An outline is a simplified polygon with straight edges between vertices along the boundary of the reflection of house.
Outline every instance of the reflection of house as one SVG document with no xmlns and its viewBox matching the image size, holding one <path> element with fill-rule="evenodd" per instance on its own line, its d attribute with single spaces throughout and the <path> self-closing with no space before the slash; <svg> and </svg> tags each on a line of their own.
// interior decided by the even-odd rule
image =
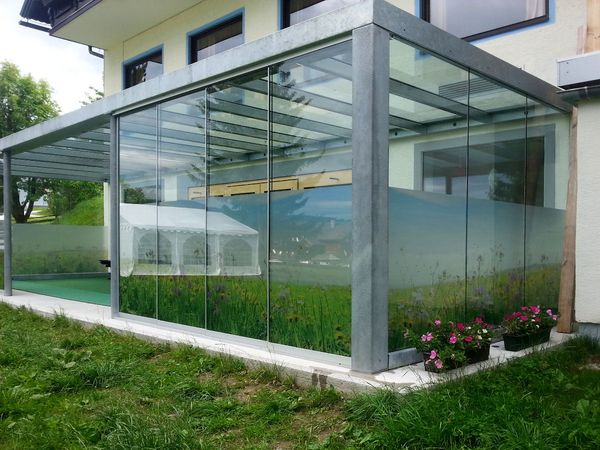
<svg viewBox="0 0 600 450">
<path fill-rule="evenodd" d="M 121 259 L 120 270 L 122 276 L 159 274 L 160 275 L 197 275 L 206 273 L 208 275 L 259 275 L 261 272 L 258 261 L 258 232 L 235 220 L 221 213 L 215 212 L 206 213 L 204 209 L 131 204 L 122 203 L 120 209 L 121 220 L 120 231 Z M 155 231 L 158 216 L 158 235 Z"/>
</svg>

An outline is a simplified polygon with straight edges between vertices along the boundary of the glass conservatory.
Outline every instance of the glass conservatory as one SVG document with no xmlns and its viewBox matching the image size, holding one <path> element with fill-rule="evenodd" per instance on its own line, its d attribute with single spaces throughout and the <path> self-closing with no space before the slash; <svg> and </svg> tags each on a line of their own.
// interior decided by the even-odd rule
<svg viewBox="0 0 600 450">
<path fill-rule="evenodd" d="M 362 372 L 377 372 L 415 361 L 416 354 L 404 336 L 438 318 L 458 321 L 481 316 L 494 323 L 523 303 L 557 305 L 567 181 L 570 106 L 557 98 L 556 88 L 392 6 L 380 0 L 364 2 L 312 19 L 139 85 L 67 115 L 0 140 L 4 154 L 5 206 L 11 176 L 85 179 L 108 183 L 105 230 L 91 259 L 97 261 L 103 251 L 111 262 L 109 294 L 113 316 L 216 335 L 295 354 L 317 354 Z M 5 295 L 10 295 L 13 283 L 40 275 L 33 269 L 16 274 L 16 260 L 40 255 L 43 245 L 26 248 L 27 233 L 5 222 Z M 60 275 L 74 278 L 87 271 L 107 275 L 100 269 L 80 270 L 74 267 Z M 96 240 L 83 239 L 79 254 Z"/>
</svg>

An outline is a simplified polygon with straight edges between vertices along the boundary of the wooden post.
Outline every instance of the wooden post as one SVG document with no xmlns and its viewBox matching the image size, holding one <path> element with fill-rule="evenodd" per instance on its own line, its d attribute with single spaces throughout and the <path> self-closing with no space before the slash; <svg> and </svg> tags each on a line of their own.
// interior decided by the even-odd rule
<svg viewBox="0 0 600 450">
<path fill-rule="evenodd" d="M 600 50 L 600 0 L 587 0 L 587 29 L 585 47 L 585 51 L 586 53 Z"/>
<path fill-rule="evenodd" d="M 558 307 L 560 315 L 557 325 L 557 331 L 563 333 L 569 333 L 573 332 L 574 312 L 575 288 L 575 250 L 576 228 L 577 184 L 577 108 L 574 108 L 571 119 L 570 130 L 569 157 L 569 172 L 566 209 L 565 216 L 565 223 L 563 247 L 563 258 L 561 270 L 559 301 Z"/>
</svg>

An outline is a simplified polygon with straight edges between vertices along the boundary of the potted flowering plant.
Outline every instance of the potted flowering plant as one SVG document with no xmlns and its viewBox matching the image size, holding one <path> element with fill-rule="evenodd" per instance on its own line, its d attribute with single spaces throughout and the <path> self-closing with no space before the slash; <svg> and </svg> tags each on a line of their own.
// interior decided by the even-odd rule
<svg viewBox="0 0 600 450">
<path fill-rule="evenodd" d="M 463 337 L 456 324 L 449 322 L 444 323 L 440 320 L 435 320 L 432 329 L 428 331 L 420 336 L 414 338 L 414 343 L 417 350 L 423 353 L 424 364 L 425 370 L 432 372 L 443 372 L 463 366 L 466 361 L 465 352 L 462 339 Z"/>
<path fill-rule="evenodd" d="M 493 326 L 484 322 L 484 321 L 481 317 L 477 317 L 472 321 L 463 326 L 461 324 L 457 324 L 457 326 L 463 335 L 463 345 L 465 349 L 465 353 L 468 365 L 469 364 L 480 362 L 489 359 L 489 355 L 493 334 Z"/>
<path fill-rule="evenodd" d="M 532 306 L 523 306 L 520 311 L 513 312 L 505 317 L 502 325 L 505 331 L 503 335 L 506 350 L 511 351 L 518 351 L 528 347 L 546 342 L 549 340 L 551 328 L 555 325 L 558 315 L 556 312 L 549 308 L 545 309 L 536 304 Z"/>
</svg>

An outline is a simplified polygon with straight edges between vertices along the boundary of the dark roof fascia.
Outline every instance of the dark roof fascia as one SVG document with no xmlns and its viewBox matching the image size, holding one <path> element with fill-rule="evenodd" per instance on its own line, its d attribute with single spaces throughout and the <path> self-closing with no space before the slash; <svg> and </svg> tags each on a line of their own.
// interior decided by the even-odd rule
<svg viewBox="0 0 600 450">
<path fill-rule="evenodd" d="M 102 0 L 92 0 L 71 11 L 63 16 L 58 18 L 54 24 L 51 24 L 48 15 L 42 11 L 43 5 L 40 4 L 40 0 L 25 0 L 21 9 L 20 14 L 23 18 L 51 25 L 50 34 L 54 33 L 81 15 L 100 2 Z"/>
<path fill-rule="evenodd" d="M 59 19 L 54 25 L 50 31 L 51 36 L 53 34 L 86 12 L 93 7 L 101 2 L 103 0 L 91 0 L 63 18 Z"/>
</svg>

